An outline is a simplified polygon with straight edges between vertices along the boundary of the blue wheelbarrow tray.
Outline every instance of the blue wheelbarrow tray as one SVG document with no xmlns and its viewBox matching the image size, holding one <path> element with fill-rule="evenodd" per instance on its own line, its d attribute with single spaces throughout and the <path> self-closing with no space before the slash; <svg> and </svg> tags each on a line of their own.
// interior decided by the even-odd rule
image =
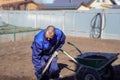
<svg viewBox="0 0 120 80">
<path fill-rule="evenodd" d="M 118 53 L 109 53 L 95 52 L 86 52 L 88 53 L 84 53 L 77 56 L 76 59 L 80 65 L 84 66 L 85 67 L 92 68 L 96 70 L 100 70 L 104 68 L 108 65 L 110 64 L 117 59 Z"/>
</svg>

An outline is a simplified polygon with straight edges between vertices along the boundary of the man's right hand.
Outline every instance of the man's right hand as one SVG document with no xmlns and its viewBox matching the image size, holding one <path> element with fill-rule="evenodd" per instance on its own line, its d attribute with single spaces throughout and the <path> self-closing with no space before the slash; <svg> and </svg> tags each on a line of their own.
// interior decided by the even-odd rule
<svg viewBox="0 0 120 80">
<path fill-rule="evenodd" d="M 41 80 L 43 75 L 41 74 L 38 75 L 39 80 Z"/>
</svg>

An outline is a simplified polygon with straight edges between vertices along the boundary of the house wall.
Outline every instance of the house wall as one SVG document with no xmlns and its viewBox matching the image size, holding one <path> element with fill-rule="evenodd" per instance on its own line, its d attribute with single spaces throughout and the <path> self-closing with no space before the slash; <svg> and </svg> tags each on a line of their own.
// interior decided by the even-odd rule
<svg viewBox="0 0 120 80">
<path fill-rule="evenodd" d="M 104 8 L 100 6 L 104 4 L 112 4 L 110 0 L 95 0 L 90 6 L 93 8 L 101 9 L 102 8 L 102 9 Z M 0 0 L 0 5 L 6 3 L 10 3 L 20 1 L 25 1 L 23 0 Z M 38 9 L 36 4 L 30 3 L 29 5 L 28 3 L 27 9 L 30 10 L 37 10 Z M 81 7 L 77 9 L 79 10 L 90 10 L 90 9 L 84 6 L 79 6 Z M 54 2 L 59 2 L 59 3 L 64 1 L 65 0 L 61 1 L 63 0 L 57 0 Z M 66 2 L 69 2 L 71 0 L 66 0 Z M 1 8 L 0 8 L 1 11 L 3 9 Z M 106 9 L 105 6 L 104 9 Z M 77 1 L 78 0 L 76 0 L 76 1 Z"/>
<path fill-rule="evenodd" d="M 86 7 L 82 5 L 81 4 L 80 8 L 76 9 L 79 10 L 90 10 L 90 8 Z"/>
<path fill-rule="evenodd" d="M 9 3 L 7 4 L 12 3 L 22 1 L 26 1 L 24 0 L 0 0 L 0 5 L 5 4 L 6 4 Z M 27 10 L 37 10 L 37 5 L 33 3 L 29 3 L 27 6 Z M 2 10 L 4 9 L 0 7 L 0 10 Z M 12 10 L 11 8 L 10 10 Z"/>
<path fill-rule="evenodd" d="M 96 0 L 90 5 L 94 8 L 98 8 L 102 9 L 104 8 L 100 6 L 106 4 L 111 4 L 113 3 L 109 0 Z"/>
<path fill-rule="evenodd" d="M 25 1 L 23 0 L 0 0 L 0 4 L 4 4 L 9 3 L 20 1 Z"/>
<path fill-rule="evenodd" d="M 81 5 L 77 10 L 90 10 L 90 9 L 109 9 L 107 7 L 102 7 L 101 5 L 105 5 L 105 4 L 112 4 L 112 2 L 110 0 L 95 0 L 93 3 L 89 5 L 90 7 L 85 7 L 84 5 Z M 90 8 L 91 7 L 91 8 Z"/>
</svg>

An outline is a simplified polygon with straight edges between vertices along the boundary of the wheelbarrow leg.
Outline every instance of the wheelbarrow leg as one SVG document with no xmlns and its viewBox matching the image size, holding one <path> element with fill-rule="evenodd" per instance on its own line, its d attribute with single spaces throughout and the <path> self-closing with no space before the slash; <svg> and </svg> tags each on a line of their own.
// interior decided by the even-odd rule
<svg viewBox="0 0 120 80">
<path fill-rule="evenodd" d="M 115 74 L 114 76 L 115 73 L 113 68 L 112 65 L 110 65 L 106 66 L 103 70 L 102 79 L 105 80 L 114 80 L 114 78 Z"/>
<path fill-rule="evenodd" d="M 101 80 L 101 78 L 99 74 L 96 70 L 90 68 L 82 67 L 79 69 L 78 70 L 75 76 L 75 80 Z"/>
</svg>

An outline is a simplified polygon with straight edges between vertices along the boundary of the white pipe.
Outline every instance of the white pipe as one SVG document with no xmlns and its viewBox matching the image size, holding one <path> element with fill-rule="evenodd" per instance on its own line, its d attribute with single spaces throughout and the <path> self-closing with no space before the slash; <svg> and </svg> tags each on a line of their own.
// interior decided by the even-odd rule
<svg viewBox="0 0 120 80">
<path fill-rule="evenodd" d="M 105 27 L 105 13 L 103 8 L 102 13 L 102 24 L 101 31 L 102 29 L 101 33 L 102 35 L 103 31 Z M 102 36 L 101 34 L 101 39 L 102 37 Z"/>
</svg>

